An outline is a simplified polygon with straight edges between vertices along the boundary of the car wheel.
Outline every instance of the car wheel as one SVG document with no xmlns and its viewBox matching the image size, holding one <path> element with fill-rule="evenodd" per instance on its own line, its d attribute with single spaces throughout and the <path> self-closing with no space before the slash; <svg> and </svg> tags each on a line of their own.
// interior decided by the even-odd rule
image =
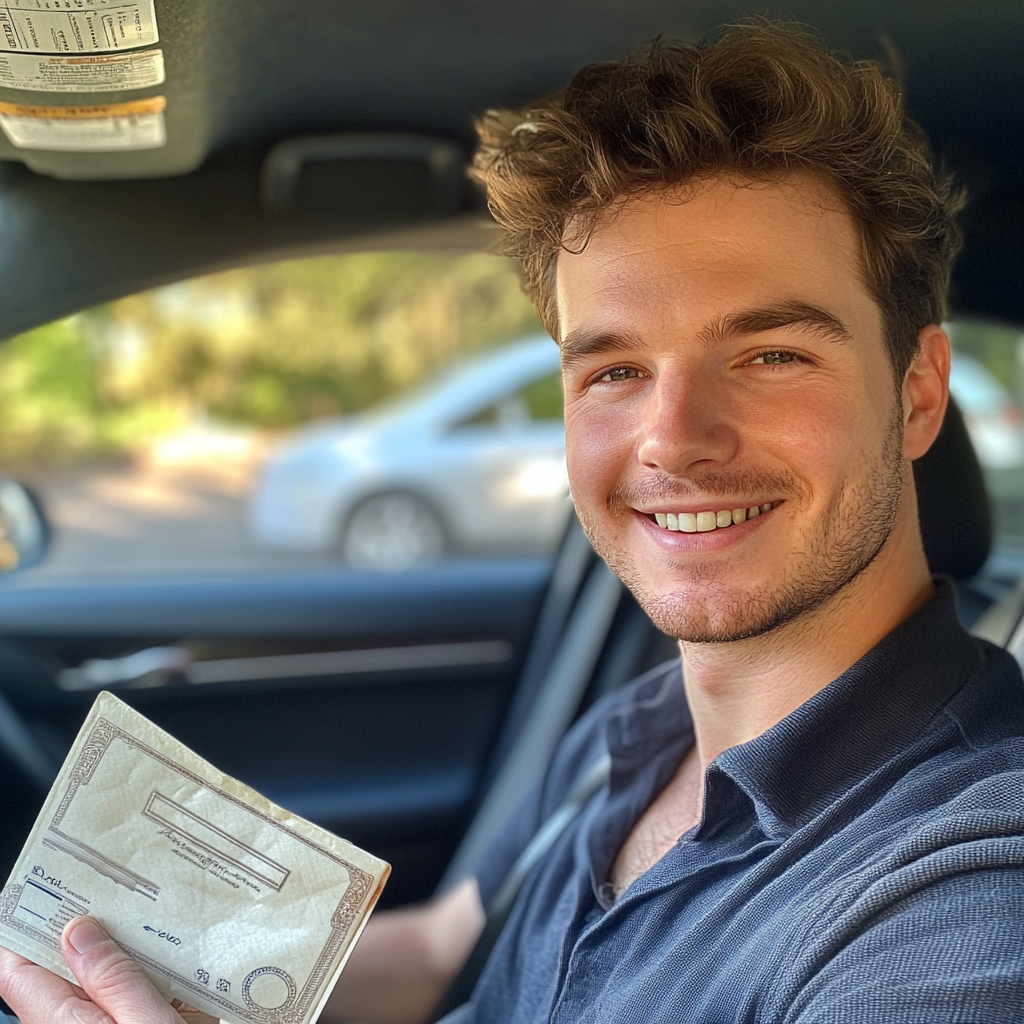
<svg viewBox="0 0 1024 1024">
<path fill-rule="evenodd" d="M 354 567 L 394 571 L 406 569 L 431 562 L 442 555 L 446 547 L 444 529 L 436 512 L 426 501 L 411 494 L 392 493 L 371 497 L 358 506 L 349 518 L 343 533 L 341 548 L 345 560 Z"/>
</svg>

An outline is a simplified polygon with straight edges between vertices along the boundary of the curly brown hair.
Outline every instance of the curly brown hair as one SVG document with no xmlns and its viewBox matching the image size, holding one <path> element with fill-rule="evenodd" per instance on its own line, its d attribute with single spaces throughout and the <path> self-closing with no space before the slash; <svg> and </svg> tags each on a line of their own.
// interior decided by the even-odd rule
<svg viewBox="0 0 1024 1024">
<path fill-rule="evenodd" d="M 471 174 L 486 187 L 489 209 L 504 231 L 500 251 L 521 260 L 527 289 L 547 330 L 558 338 L 553 278 L 559 250 L 581 251 L 602 214 L 633 196 L 725 173 L 760 181 L 799 171 L 820 176 L 841 199 L 860 229 L 864 279 L 882 311 L 893 370 L 899 382 L 917 351 L 919 329 L 944 317 L 951 265 L 962 240 L 955 219 L 964 197 L 948 175 L 935 169 L 923 131 L 905 115 L 901 90 L 879 63 L 833 54 L 807 28 L 758 20 L 724 28 L 714 39 L 695 44 L 662 40 L 628 59 L 584 66 L 563 90 L 522 110 L 488 110 L 477 122 L 480 143 Z"/>
</svg>

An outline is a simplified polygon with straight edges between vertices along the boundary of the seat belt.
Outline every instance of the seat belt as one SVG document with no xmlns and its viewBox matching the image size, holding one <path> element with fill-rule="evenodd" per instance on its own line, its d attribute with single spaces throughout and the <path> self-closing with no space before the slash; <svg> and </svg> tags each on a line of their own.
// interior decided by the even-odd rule
<svg viewBox="0 0 1024 1024">
<path fill-rule="evenodd" d="M 592 561 L 559 643 L 517 736 L 439 887 L 441 893 L 449 890 L 471 874 L 507 820 L 542 778 L 561 738 L 575 719 L 607 639 L 625 588 L 603 561 L 597 559 L 591 554 Z"/>
<path fill-rule="evenodd" d="M 606 755 L 597 761 L 583 774 L 564 801 L 542 824 L 514 863 L 486 909 L 486 924 L 462 969 L 454 980 L 431 1018 L 435 1022 L 457 1010 L 469 1001 L 477 981 L 507 921 L 516 898 L 527 876 L 539 864 L 593 796 L 606 785 L 610 775 L 610 758 Z"/>
</svg>

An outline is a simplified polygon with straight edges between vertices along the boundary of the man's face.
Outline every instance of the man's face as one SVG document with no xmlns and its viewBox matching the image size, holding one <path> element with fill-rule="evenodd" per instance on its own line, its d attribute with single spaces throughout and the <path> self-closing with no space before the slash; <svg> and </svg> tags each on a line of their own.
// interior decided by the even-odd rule
<svg viewBox="0 0 1024 1024">
<path fill-rule="evenodd" d="M 558 255 L 557 288 L 565 389 L 568 469 L 578 514 L 595 547 L 627 583 L 659 627 L 685 641 L 729 641 L 757 635 L 812 612 L 859 575 L 882 549 L 897 514 L 906 464 L 902 460 L 902 412 L 885 347 L 881 314 L 861 279 L 857 231 L 832 193 L 809 178 L 794 177 L 778 184 L 746 184 L 716 178 L 685 194 L 644 196 L 602 220 L 584 252 Z"/>
</svg>

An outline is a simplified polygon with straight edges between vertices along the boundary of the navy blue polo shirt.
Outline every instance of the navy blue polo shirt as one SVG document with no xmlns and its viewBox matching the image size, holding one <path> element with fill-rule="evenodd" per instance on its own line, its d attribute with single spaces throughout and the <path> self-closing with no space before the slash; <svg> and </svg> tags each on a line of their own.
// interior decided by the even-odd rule
<svg viewBox="0 0 1024 1024">
<path fill-rule="evenodd" d="M 688 1024 L 827 1024 L 982 1024 L 1024 1021 L 1024 687 L 1017 664 L 1005 652 L 968 636 L 958 624 L 951 585 L 940 580 L 933 598 L 841 676 L 766 733 L 720 754 L 706 771 L 703 818 L 615 901 L 606 882 L 615 857 L 636 821 L 673 775 L 694 739 L 678 663 L 661 667 L 592 709 L 565 739 L 543 783 L 500 837 L 477 875 L 485 905 L 538 825 L 558 807 L 582 772 L 607 751 L 612 759 L 611 784 L 594 798 L 527 880 L 473 996 L 476 1024 L 601 1021 Z"/>
</svg>

